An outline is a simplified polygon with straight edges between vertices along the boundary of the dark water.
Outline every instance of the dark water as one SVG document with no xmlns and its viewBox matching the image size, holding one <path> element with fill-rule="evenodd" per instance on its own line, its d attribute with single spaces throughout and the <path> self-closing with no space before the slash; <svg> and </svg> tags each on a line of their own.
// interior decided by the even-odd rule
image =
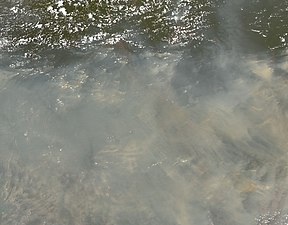
<svg viewBox="0 0 288 225">
<path fill-rule="evenodd" d="M 147 1 L 143 0 L 85 1 L 64 0 L 60 1 L 0 0 L 0 225 L 239 225 L 288 225 L 288 141 L 287 47 L 288 29 L 288 1 L 233 0 L 223 1 Z"/>
</svg>

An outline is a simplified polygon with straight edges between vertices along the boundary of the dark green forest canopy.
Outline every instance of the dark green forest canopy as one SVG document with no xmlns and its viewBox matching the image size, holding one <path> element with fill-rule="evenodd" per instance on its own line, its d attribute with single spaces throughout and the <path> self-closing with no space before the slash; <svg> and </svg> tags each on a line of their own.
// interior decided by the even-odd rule
<svg viewBox="0 0 288 225">
<path fill-rule="evenodd" d="M 11 11 L 7 14 L 7 18 L 2 18 L 5 24 L 1 33 L 11 38 L 14 43 L 18 45 L 34 45 L 34 47 L 47 47 L 54 48 L 72 46 L 77 46 L 82 44 L 94 42 L 102 44 L 112 44 L 122 40 L 138 47 L 152 46 L 158 44 L 177 44 L 184 45 L 192 40 L 198 45 L 203 39 L 204 32 L 211 24 L 214 19 L 212 19 L 215 5 L 208 1 L 171 1 L 125 0 L 103 1 L 80 1 L 70 0 L 50 1 L 44 0 L 36 1 L 26 0 L 26 1 L 10 4 L 10 8 L 2 11 Z"/>
<path fill-rule="evenodd" d="M 253 1 L 246 0 L 245 4 L 241 10 L 241 18 L 243 23 L 248 27 L 249 31 L 254 33 L 263 39 L 263 40 L 271 50 L 276 49 L 280 49 L 287 48 L 288 38 L 288 1 L 278 0 L 251 0 Z"/>
<path fill-rule="evenodd" d="M 45 49 L 74 48 L 84 48 L 92 44 L 100 45 L 113 45 L 120 42 L 126 43 L 132 48 L 138 49 L 145 48 L 161 48 L 169 46 L 180 48 L 190 46 L 194 48 L 209 43 L 216 43 L 223 40 L 223 28 L 221 28 L 222 18 L 219 8 L 227 3 L 223 0 L 166 0 L 79 0 L 22 0 L 14 1 L 0 1 L 0 8 L 1 35 L 0 44 L 10 51 L 22 49 L 37 51 Z M 239 10 L 244 28 L 247 32 L 256 33 L 269 48 L 286 47 L 287 41 L 287 1 L 266 1 L 256 0 L 252 1 L 242 1 L 243 5 Z"/>
</svg>

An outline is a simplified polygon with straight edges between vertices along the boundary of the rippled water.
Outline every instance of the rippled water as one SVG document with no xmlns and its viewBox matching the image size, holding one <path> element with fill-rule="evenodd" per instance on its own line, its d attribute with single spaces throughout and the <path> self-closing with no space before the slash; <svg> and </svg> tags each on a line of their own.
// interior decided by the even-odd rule
<svg viewBox="0 0 288 225">
<path fill-rule="evenodd" d="M 287 70 L 287 1 L 147 1 L 134 0 L 110 1 L 36 1 L 26 0 L 0 1 L 0 219 L 0 225 L 209 225 L 288 225 L 288 166 Z"/>
</svg>

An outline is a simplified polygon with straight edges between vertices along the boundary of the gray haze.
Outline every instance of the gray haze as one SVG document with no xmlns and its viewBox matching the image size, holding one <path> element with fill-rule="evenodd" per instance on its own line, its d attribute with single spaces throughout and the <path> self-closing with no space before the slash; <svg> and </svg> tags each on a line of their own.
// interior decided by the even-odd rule
<svg viewBox="0 0 288 225">
<path fill-rule="evenodd" d="M 221 24 L 227 36 L 225 43 L 205 46 L 199 52 L 186 50 L 157 51 L 146 48 L 135 54 L 126 46 L 97 46 L 88 54 L 74 52 L 66 54 L 64 50 L 51 54 L 41 60 L 21 54 L 15 56 L 3 51 L 0 57 L 0 225 L 7 225 L 284 225 L 288 224 L 288 156 L 288 111 L 287 53 L 285 49 L 275 55 L 269 51 L 257 51 L 259 45 L 249 42 L 238 17 L 233 20 L 227 20 L 239 5 L 231 4 L 219 9 L 219 13 L 229 22 Z"/>
</svg>

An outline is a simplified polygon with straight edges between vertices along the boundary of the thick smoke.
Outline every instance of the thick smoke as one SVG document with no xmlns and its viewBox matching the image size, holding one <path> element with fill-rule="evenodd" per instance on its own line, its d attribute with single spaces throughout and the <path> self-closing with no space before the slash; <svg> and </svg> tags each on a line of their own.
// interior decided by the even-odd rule
<svg viewBox="0 0 288 225">
<path fill-rule="evenodd" d="M 223 37 L 213 44 L 209 42 L 199 48 L 173 49 L 157 51 L 147 49 L 134 53 L 124 41 L 118 45 L 96 46 L 92 52 L 52 51 L 38 65 L 39 59 L 2 54 L 2 65 L 0 89 L 0 177 L 0 223 L 4 225 L 16 224 L 21 225 L 164 225 L 265 225 L 287 224 L 287 137 L 288 133 L 287 108 L 287 57 L 284 52 L 276 58 L 273 52 L 248 49 L 255 41 L 248 42 L 248 35 L 243 30 L 240 19 L 227 21 L 232 16 L 221 12 L 235 9 L 243 3 L 235 5 L 231 3 L 220 8 L 218 13 L 228 22 L 218 28 L 223 31 Z M 235 30 L 244 36 L 234 34 Z"/>
</svg>

